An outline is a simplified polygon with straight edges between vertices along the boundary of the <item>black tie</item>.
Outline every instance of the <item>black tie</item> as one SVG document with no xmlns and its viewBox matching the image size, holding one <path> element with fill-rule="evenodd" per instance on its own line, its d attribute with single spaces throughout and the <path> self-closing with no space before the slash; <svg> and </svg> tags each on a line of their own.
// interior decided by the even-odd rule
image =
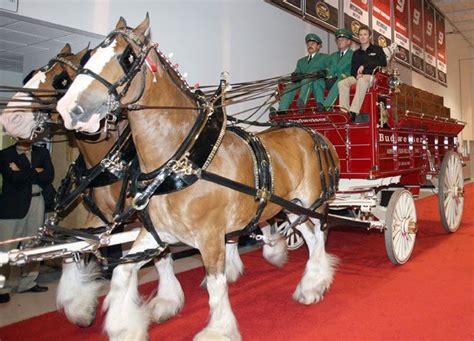
<svg viewBox="0 0 474 341">
<path fill-rule="evenodd" d="M 344 52 L 340 52 L 340 57 L 341 59 L 344 55 Z"/>
<path fill-rule="evenodd" d="M 312 59 L 312 55 L 310 55 L 308 61 L 308 63 L 310 63 Z"/>
</svg>

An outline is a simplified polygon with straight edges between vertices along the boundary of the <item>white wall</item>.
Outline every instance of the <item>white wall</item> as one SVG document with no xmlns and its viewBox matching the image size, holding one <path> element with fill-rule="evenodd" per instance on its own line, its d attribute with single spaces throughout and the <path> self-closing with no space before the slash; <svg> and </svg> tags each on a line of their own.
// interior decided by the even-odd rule
<svg viewBox="0 0 474 341">
<path fill-rule="evenodd" d="M 22 73 L 14 72 L 10 71 L 0 70 L 0 85 L 18 87 L 22 86 L 23 77 Z M 10 137 L 3 133 L 3 129 L 0 125 L 0 150 L 12 144 Z M 0 92 L 0 97 L 5 98 L 9 98 L 11 97 L 16 93 L 12 92 Z M 0 107 L 0 115 L 2 111 Z"/>
<path fill-rule="evenodd" d="M 327 53 L 328 47 L 328 33 L 282 11 L 260 0 L 229 0 L 225 1 L 209 0 L 205 1 L 191 0 L 184 1 L 108 0 L 95 1 L 87 0 L 70 0 L 66 2 L 61 0 L 22 0 L 18 14 L 101 34 L 106 34 L 112 30 L 120 16 L 124 16 L 130 26 L 135 26 L 144 18 L 146 11 L 150 13 L 153 40 L 160 43 L 160 47 L 165 53 L 174 52 L 174 61 L 180 64 L 180 71 L 188 73 L 189 83 L 214 84 L 218 81 L 220 72 L 226 70 L 230 72 L 233 82 L 272 76 L 292 71 L 298 58 L 305 54 L 304 35 L 309 32 L 320 34 L 325 44 L 323 48 Z"/>
<path fill-rule="evenodd" d="M 160 43 L 160 48 L 164 53 L 174 52 L 174 61 L 180 64 L 180 71 L 189 73 L 188 80 L 190 84 L 217 84 L 221 70 L 230 71 L 232 82 L 252 80 L 289 73 L 293 70 L 297 59 L 305 54 L 304 37 L 307 32 L 314 32 L 320 35 L 324 43 L 323 52 L 335 51 L 334 37 L 321 29 L 303 22 L 298 18 L 282 11 L 261 0 L 120 0 L 21 0 L 18 14 L 99 34 L 106 34 L 112 30 L 120 16 L 124 16 L 130 26 L 135 26 L 144 18 L 146 11 L 150 13 L 153 40 Z M 445 97 L 445 106 L 451 107 L 452 116 L 469 122 L 469 126 L 464 129 L 464 139 L 474 139 L 473 125 L 474 87 L 473 61 L 461 62 L 462 69 L 459 73 L 458 60 L 463 58 L 474 57 L 474 52 L 466 47 L 466 42 L 458 35 L 447 35 L 448 87 L 446 88 L 426 78 L 422 75 L 401 67 L 404 82 Z M 48 59 L 25 60 L 25 71 L 42 65 Z M 462 77 L 462 86 L 460 86 L 460 73 Z M 461 94 L 463 104 L 461 109 Z"/>
<path fill-rule="evenodd" d="M 22 86 L 23 74 L 18 72 L 14 72 L 10 71 L 0 70 L 0 85 L 7 86 L 14 86 L 12 87 Z M 13 96 L 14 93 L 8 92 L 0 92 L 0 97 L 9 97 Z"/>
</svg>

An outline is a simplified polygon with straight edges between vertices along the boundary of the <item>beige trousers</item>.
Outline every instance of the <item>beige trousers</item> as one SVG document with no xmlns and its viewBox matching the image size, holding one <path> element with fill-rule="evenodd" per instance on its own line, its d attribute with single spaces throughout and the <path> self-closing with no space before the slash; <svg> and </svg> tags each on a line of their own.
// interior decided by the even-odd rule
<svg viewBox="0 0 474 341">
<path fill-rule="evenodd" d="M 352 76 L 344 79 L 338 82 L 339 94 L 339 105 L 346 109 L 350 111 L 355 113 L 359 113 L 365 97 L 365 95 L 372 82 L 372 75 L 362 75 L 362 77 L 358 79 Z M 356 83 L 356 90 L 351 106 L 350 103 L 350 87 Z"/>
<path fill-rule="evenodd" d="M 42 195 L 32 197 L 28 213 L 23 219 L 0 219 L 0 240 L 6 240 L 29 236 L 36 236 L 38 232 L 38 228 L 44 224 L 44 212 L 45 214 L 44 201 Z M 35 286 L 39 271 L 39 262 L 33 262 L 20 266 L 4 266 L 0 267 L 0 273 L 6 277 L 6 282 L 4 288 L 0 289 L 0 294 L 12 292 L 19 292 L 27 290 Z M 0 251 L 7 252 L 12 249 L 17 248 L 18 244 L 8 244 L 0 246 Z"/>
</svg>

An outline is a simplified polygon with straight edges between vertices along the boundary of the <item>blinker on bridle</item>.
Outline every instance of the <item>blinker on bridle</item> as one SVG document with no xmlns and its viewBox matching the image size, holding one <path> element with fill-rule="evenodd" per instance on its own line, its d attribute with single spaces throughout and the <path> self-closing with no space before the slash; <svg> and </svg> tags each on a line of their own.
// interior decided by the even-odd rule
<svg viewBox="0 0 474 341">
<path fill-rule="evenodd" d="M 57 63 L 62 67 L 63 71 L 54 77 L 52 83 L 52 87 L 56 90 L 65 90 L 69 87 L 72 82 L 72 80 L 67 71 L 64 69 L 63 65 L 68 65 L 77 75 L 81 69 L 85 64 L 90 57 L 91 53 L 91 50 L 88 50 L 87 52 L 79 62 L 79 66 L 74 64 L 69 60 L 65 58 L 74 54 L 62 54 L 57 56 L 49 61 L 48 64 L 38 70 L 46 73 L 48 71 Z M 43 133 L 45 129 L 44 125 L 48 120 L 46 116 L 51 112 L 39 109 L 35 116 L 36 126 L 32 132 L 30 138 L 35 138 L 39 134 Z M 35 72 L 32 70 L 30 79 Z M 38 97 L 31 93 L 29 94 L 33 97 Z M 59 95 L 62 97 L 63 93 Z"/>
<path fill-rule="evenodd" d="M 119 57 L 119 63 L 125 74 L 113 84 L 98 74 L 86 68 L 82 68 L 77 75 L 81 74 L 89 76 L 98 81 L 108 89 L 108 112 L 113 113 L 120 109 L 120 101 L 126 94 L 133 78 L 137 75 L 145 61 L 149 52 L 154 46 L 152 45 L 148 47 L 148 40 L 145 36 L 145 41 L 141 41 L 140 38 L 132 31 L 128 29 L 124 30 L 115 30 L 110 33 L 101 44 L 100 47 L 105 47 L 111 44 L 114 39 L 117 35 L 121 35 L 129 43 L 123 52 Z M 132 42 L 139 47 L 140 52 L 137 56 L 132 47 Z M 122 86 L 124 87 L 120 94 L 117 89 Z M 143 94 L 140 94 L 133 102 L 137 101 L 141 96 Z"/>
</svg>

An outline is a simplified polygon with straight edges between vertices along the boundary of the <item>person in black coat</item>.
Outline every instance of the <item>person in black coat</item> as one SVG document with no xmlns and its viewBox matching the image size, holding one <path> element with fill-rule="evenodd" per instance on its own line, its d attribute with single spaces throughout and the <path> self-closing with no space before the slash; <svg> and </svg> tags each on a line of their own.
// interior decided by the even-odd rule
<svg viewBox="0 0 474 341">
<path fill-rule="evenodd" d="M 359 30 L 358 34 L 361 45 L 359 49 L 353 52 L 351 64 L 351 76 L 346 78 L 338 83 L 340 97 L 339 98 L 339 105 L 349 110 L 353 121 L 360 123 L 368 122 L 368 114 L 361 115 L 360 112 L 365 96 L 366 92 L 372 83 L 373 79 L 372 75 L 377 68 L 387 66 L 387 58 L 382 48 L 379 46 L 371 44 L 370 41 L 372 34 L 371 30 L 366 26 L 362 26 Z M 349 105 L 350 91 L 350 87 L 356 83 L 356 92 L 353 99 L 352 104 Z"/>
<path fill-rule="evenodd" d="M 2 192 L 0 196 L 0 241 L 29 236 L 35 236 L 38 232 L 38 228 L 43 225 L 45 212 L 45 196 L 50 200 L 54 170 L 48 150 L 42 147 L 34 146 L 32 141 L 20 141 L 16 144 L 0 151 L 0 172 L 2 176 Z M 36 285 L 39 267 L 39 263 L 30 263 L 21 267 L 9 267 L 9 269 L 1 268 L 2 272 L 6 274 L 7 280 L 5 287 L 0 290 L 0 303 L 8 302 L 10 291 L 25 292 L 43 292 L 49 288 Z M 0 251 L 6 252 L 18 247 L 18 243 L 0 245 Z"/>
</svg>

